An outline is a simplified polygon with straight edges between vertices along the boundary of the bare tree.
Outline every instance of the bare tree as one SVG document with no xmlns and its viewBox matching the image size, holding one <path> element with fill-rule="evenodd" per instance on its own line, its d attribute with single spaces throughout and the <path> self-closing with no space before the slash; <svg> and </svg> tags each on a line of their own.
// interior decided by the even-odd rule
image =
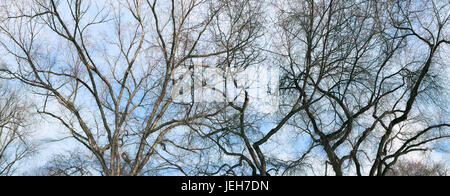
<svg viewBox="0 0 450 196">
<path fill-rule="evenodd" d="M 439 163 L 429 163 L 422 161 L 409 161 L 401 160 L 403 161 L 398 161 L 387 173 L 386 175 L 389 176 L 446 176 L 449 174 L 448 171 L 448 167 L 443 163 L 437 162 Z"/>
<path fill-rule="evenodd" d="M 219 55 L 217 59 L 205 61 L 204 67 L 217 69 L 220 75 L 214 76 L 219 78 L 221 86 L 208 83 L 213 81 L 204 81 L 200 88 L 215 92 L 215 101 L 205 101 L 202 105 L 209 110 L 216 111 L 215 115 L 206 116 L 193 121 L 187 125 L 193 134 L 186 135 L 184 141 L 190 141 L 189 148 L 183 149 L 182 152 L 176 153 L 168 148 L 164 149 L 165 153 L 172 155 L 170 159 L 164 159 L 168 166 L 186 175 L 266 175 L 264 155 L 259 156 L 252 145 L 261 133 L 257 128 L 265 115 L 258 115 L 254 108 L 250 107 L 249 93 L 248 89 L 238 87 L 236 75 L 241 74 L 246 68 L 257 65 L 261 65 L 265 59 L 261 47 L 261 39 L 263 31 L 263 4 L 259 1 L 223 1 L 223 12 L 217 14 L 211 23 L 214 27 L 210 32 L 215 45 L 228 52 Z M 226 93 L 230 87 L 238 91 L 238 95 L 232 96 Z M 195 151 L 191 157 L 182 156 L 193 152 Z M 205 79 L 218 79 L 208 75 Z M 240 48 L 232 49 L 235 45 L 241 45 Z M 233 78 L 228 81 L 229 77 Z"/>
<path fill-rule="evenodd" d="M 431 148 L 428 143 L 450 136 L 446 116 L 447 108 L 428 102 L 424 102 L 422 98 L 434 93 L 433 99 L 442 95 L 439 90 L 443 88 L 439 76 L 431 70 L 437 69 L 442 60 L 438 58 L 438 53 L 449 41 L 448 32 L 449 4 L 431 1 L 397 1 L 393 2 L 373 1 L 350 2 L 334 1 L 304 1 L 280 7 L 280 39 L 285 41 L 280 44 L 277 53 L 284 64 L 285 72 L 282 89 L 291 103 L 292 113 L 288 113 L 286 122 L 303 134 L 309 135 L 312 141 L 322 147 L 326 159 L 324 165 L 330 165 L 336 175 L 344 175 L 344 170 L 357 175 L 385 175 L 391 166 L 395 164 L 399 157 L 415 151 L 425 151 Z M 419 110 L 425 106 L 430 108 L 429 112 Z M 371 169 L 367 170 L 369 164 Z"/>
<path fill-rule="evenodd" d="M 0 176 L 14 175 L 20 162 L 31 155 L 35 152 L 35 146 L 30 141 L 29 123 L 31 123 L 31 116 L 27 102 L 22 99 L 24 98 L 7 86 L 7 82 L 1 81 L 0 86 Z"/>
<path fill-rule="evenodd" d="M 401 158 L 411 153 L 433 150 L 437 141 L 450 137 L 449 98 L 444 92 L 448 81 L 441 70 L 448 69 L 448 57 L 442 56 L 450 44 L 450 3 L 441 1 L 412 0 L 380 1 L 371 0 L 353 1 L 324 0 L 284 1 L 271 2 L 252 0 L 174 0 L 170 1 L 144 0 L 96 1 L 90 0 L 19 0 L 0 2 L 0 45 L 7 60 L 5 66 L 0 68 L 2 78 L 19 81 L 32 91 L 39 100 L 38 113 L 59 122 L 69 136 L 88 149 L 89 164 L 84 158 L 59 156 L 54 159 L 46 170 L 52 175 L 88 175 L 97 171 L 101 175 L 166 175 L 170 174 L 201 175 L 299 175 L 309 169 L 316 174 L 323 168 L 327 176 L 329 165 L 335 175 L 386 175 L 395 168 Z M 239 86 L 236 81 L 228 81 L 228 74 L 234 70 L 243 70 L 252 66 L 275 66 L 281 69 L 278 113 L 262 114 L 252 105 L 251 90 L 242 87 L 239 99 L 230 99 L 226 89 Z M 197 73 L 210 68 L 220 70 L 223 75 L 213 76 L 225 80 L 222 91 Z M 204 89 L 215 91 L 224 100 L 205 102 L 199 101 L 196 91 Z M 179 83 L 185 79 L 176 75 L 180 70 L 191 76 L 192 88 Z"/>
<path fill-rule="evenodd" d="M 175 70 L 192 62 L 216 62 L 221 60 L 221 56 L 245 48 L 255 34 L 230 26 L 231 32 L 222 32 L 218 24 L 226 21 L 214 21 L 222 18 L 216 17 L 226 11 L 227 4 L 235 1 L 212 1 L 206 0 L 148 1 L 138 0 L 109 1 L 72 0 L 68 1 L 48 0 L 3 2 L 4 13 L 0 27 L 2 34 L 1 44 L 16 61 L 9 64 L 3 73 L 33 88 L 36 93 L 44 98 L 39 110 L 40 113 L 57 120 L 70 132 L 71 136 L 90 150 L 100 164 L 103 175 L 152 175 L 157 172 L 158 164 L 161 160 L 165 164 L 165 157 L 157 158 L 162 146 L 169 145 L 173 148 L 184 148 L 178 145 L 182 141 L 167 137 L 172 132 L 180 133 L 180 127 L 193 123 L 197 119 L 214 115 L 222 109 L 208 110 L 200 104 L 186 104 L 174 102 L 171 92 L 174 82 L 171 77 Z M 214 32 L 218 35 L 224 33 L 231 34 L 230 38 L 233 42 L 221 43 L 222 39 L 214 40 Z M 229 18 L 240 22 L 239 18 Z M 228 21 L 231 26 L 236 21 Z"/>
<path fill-rule="evenodd" d="M 42 176 L 92 176 L 95 171 L 95 162 L 94 164 L 95 158 L 87 156 L 80 150 L 76 150 L 66 154 L 59 154 L 55 155 L 42 167 L 32 173 L 31 175 Z"/>
</svg>

